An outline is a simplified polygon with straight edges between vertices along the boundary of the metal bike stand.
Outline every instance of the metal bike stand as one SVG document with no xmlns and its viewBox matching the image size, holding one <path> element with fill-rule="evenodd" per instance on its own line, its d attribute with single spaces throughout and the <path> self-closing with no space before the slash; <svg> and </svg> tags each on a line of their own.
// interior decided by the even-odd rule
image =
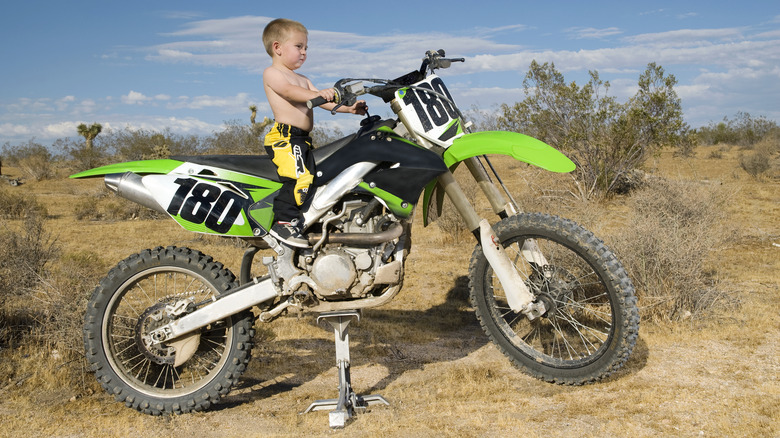
<svg viewBox="0 0 780 438">
<path fill-rule="evenodd" d="M 348 326 L 353 319 L 360 320 L 360 312 L 356 310 L 348 310 L 348 311 L 330 312 L 323 313 L 318 316 L 317 321 L 325 320 L 334 328 L 337 365 L 339 369 L 339 399 L 316 400 L 302 414 L 314 411 L 333 409 L 329 414 L 329 423 L 331 428 L 344 428 L 346 424 L 355 414 L 355 409 L 365 410 L 369 405 L 382 404 L 389 405 L 388 401 L 380 395 L 359 396 L 353 390 L 351 386 L 349 344 Z"/>
</svg>

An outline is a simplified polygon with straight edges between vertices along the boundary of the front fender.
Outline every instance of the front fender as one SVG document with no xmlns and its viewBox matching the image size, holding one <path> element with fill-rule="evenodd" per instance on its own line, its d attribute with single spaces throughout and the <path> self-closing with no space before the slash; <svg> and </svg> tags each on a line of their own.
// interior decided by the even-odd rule
<svg viewBox="0 0 780 438">
<path fill-rule="evenodd" d="M 443 157 L 445 164 L 449 167 L 466 159 L 475 156 L 491 154 L 509 155 L 516 159 L 536 166 L 549 171 L 560 173 L 572 172 L 577 167 L 570 159 L 556 149 L 537 139 L 520 133 L 501 131 L 485 131 L 465 135 L 455 140 L 452 145 L 444 152 Z"/>
<path fill-rule="evenodd" d="M 447 167 L 451 169 L 463 160 L 476 156 L 492 154 L 509 155 L 516 159 L 556 173 L 565 173 L 573 171 L 576 167 L 575 163 L 556 149 L 537 139 L 520 133 L 501 131 L 485 131 L 464 135 L 454 140 L 453 144 L 445 151 L 442 157 Z M 441 211 L 443 200 L 443 194 L 439 192 L 432 200 L 436 181 L 432 181 L 425 189 L 423 201 L 424 225 L 428 226 L 428 215 L 431 202 L 436 202 L 437 211 Z"/>
</svg>

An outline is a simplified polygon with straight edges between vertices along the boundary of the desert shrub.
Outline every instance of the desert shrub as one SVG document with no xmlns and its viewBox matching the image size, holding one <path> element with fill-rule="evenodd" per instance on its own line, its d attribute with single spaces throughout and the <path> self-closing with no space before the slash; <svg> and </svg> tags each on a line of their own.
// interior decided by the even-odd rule
<svg viewBox="0 0 780 438">
<path fill-rule="evenodd" d="M 707 270 L 705 263 L 711 249 L 719 246 L 724 240 L 724 196 L 716 186 L 708 186 L 690 182 L 677 182 L 655 179 L 648 183 L 631 198 L 632 216 L 623 231 L 614 238 L 613 245 L 637 288 L 643 318 L 673 320 L 692 315 L 698 315 L 710 308 L 723 295 L 717 291 L 715 278 Z"/>
<path fill-rule="evenodd" d="M 81 251 L 73 253 L 67 253 L 58 258 L 56 266 L 50 271 L 48 280 L 38 284 L 33 293 L 36 304 L 34 311 L 34 317 L 38 323 L 38 329 L 31 334 L 35 341 L 52 349 L 57 349 L 64 358 L 69 359 L 81 357 L 83 352 L 81 333 L 87 300 L 95 286 L 108 269 L 107 263 L 96 253 L 88 251 Z"/>
<path fill-rule="evenodd" d="M 263 137 L 257 135 L 250 125 L 245 125 L 237 121 L 226 122 L 224 131 L 214 133 L 210 136 L 205 138 L 203 142 L 203 147 L 208 153 L 217 154 L 229 154 L 250 155 L 263 153 Z"/>
<path fill-rule="evenodd" d="M 91 196 L 86 197 L 82 197 L 74 203 L 73 207 L 75 216 L 77 220 L 98 220 L 101 216 L 98 206 L 98 198 Z"/>
<path fill-rule="evenodd" d="M 741 153 L 739 159 L 740 167 L 754 178 L 759 178 L 765 175 L 772 176 L 777 176 L 780 165 L 780 159 L 778 156 L 780 152 L 780 130 L 770 132 L 765 136 L 750 150 Z"/>
<path fill-rule="evenodd" d="M 52 146 L 53 150 L 58 151 L 65 160 L 69 160 L 72 170 L 77 171 L 82 171 L 104 164 L 108 161 L 108 154 L 105 144 L 97 137 L 89 147 L 83 140 L 77 140 L 69 138 L 64 138 L 55 140 Z"/>
<path fill-rule="evenodd" d="M 55 168 L 51 165 L 51 157 L 46 155 L 33 155 L 19 161 L 18 166 L 24 175 L 28 178 L 35 181 L 40 181 L 52 178 L 56 176 Z"/>
<path fill-rule="evenodd" d="M 722 121 L 717 123 L 711 121 L 707 126 L 697 129 L 697 135 L 700 141 L 704 144 L 733 144 L 745 147 L 751 147 L 759 142 L 765 137 L 773 132 L 777 132 L 779 128 L 776 122 L 769 120 L 764 116 L 755 117 L 746 112 L 738 112 L 735 117 L 731 119 L 724 117 Z"/>
<path fill-rule="evenodd" d="M 197 136 L 176 134 L 167 129 L 161 132 L 129 128 L 110 130 L 100 138 L 96 139 L 95 149 L 100 148 L 110 155 L 114 161 L 127 161 L 166 158 L 171 155 L 190 155 L 199 153 L 201 146 L 201 140 Z"/>
<path fill-rule="evenodd" d="M 52 376 L 67 374 L 66 380 L 59 380 L 54 384 L 60 386 L 77 386 L 83 384 L 86 367 L 81 336 L 86 301 L 94 286 L 107 269 L 106 263 L 95 253 L 87 252 L 69 253 L 60 257 L 60 247 L 45 229 L 45 221 L 38 216 L 31 215 L 25 221 L 20 231 L 5 229 L 0 232 L 0 348 L 3 364 L 0 368 L 0 376 L 4 382 L 14 381 L 20 384 L 29 379 L 37 385 L 52 384 Z M 31 360 L 37 361 L 34 368 L 28 366 Z"/>
<path fill-rule="evenodd" d="M 739 160 L 740 167 L 753 177 L 757 178 L 766 173 L 771 168 L 770 161 L 771 157 L 766 149 L 757 149 L 756 151 L 741 154 Z"/>
<path fill-rule="evenodd" d="M 46 217 L 48 213 L 46 207 L 42 204 L 38 202 L 36 198 L 23 193 L 14 192 L 11 190 L 7 190 L 0 187 L 0 217 L 8 219 L 21 219 L 30 216 Z"/>
<path fill-rule="evenodd" d="M 44 220 L 40 215 L 31 214 L 26 217 L 20 231 L 7 228 L 0 229 L 0 325 L 3 335 L 0 339 L 0 344 L 5 345 L 11 344 L 18 339 L 19 334 L 28 331 L 32 325 L 28 323 L 14 311 L 14 307 L 10 304 L 20 299 L 29 307 L 31 295 L 38 284 L 48 276 L 48 265 L 57 255 L 59 250 L 55 240 L 44 230 Z"/>
<path fill-rule="evenodd" d="M 103 206 L 104 218 L 111 220 L 130 220 L 139 219 L 143 220 L 152 219 L 160 219 L 164 216 L 157 212 L 139 204 L 117 196 L 113 196 L 108 199 Z"/>
<path fill-rule="evenodd" d="M 331 127 L 320 125 L 315 125 L 311 132 L 312 142 L 314 147 L 317 147 L 331 143 L 344 137 L 343 131 L 336 127 Z"/>
<path fill-rule="evenodd" d="M 681 101 L 674 89 L 676 78 L 654 63 L 650 63 L 639 78 L 637 93 L 622 105 L 615 97 L 608 95 L 610 84 L 600 79 L 598 72 L 590 71 L 590 80 L 583 87 L 573 82 L 567 84 L 563 75 L 550 63 L 539 64 L 534 60 L 522 84 L 527 98 L 512 105 L 502 104 L 496 123 L 497 128 L 525 133 L 552 145 L 568 155 L 578 166 L 573 172 L 579 197 L 586 199 L 598 195 L 608 195 L 614 193 L 617 184 L 626 173 L 641 166 L 647 158 L 664 146 L 674 146 L 683 154 L 691 154 L 696 140 L 688 126 L 683 120 Z"/>
<path fill-rule="evenodd" d="M 8 163 L 17 166 L 27 178 L 37 181 L 52 178 L 55 174 L 55 170 L 51 163 L 53 158 L 52 154 L 45 146 L 30 139 L 27 143 L 14 146 L 7 143 L 3 146 L 3 155 Z"/>
<path fill-rule="evenodd" d="M 16 231 L 8 228 L 0 229 L 0 300 L 4 297 L 23 294 L 36 285 L 39 280 L 45 276 L 46 265 L 56 256 L 58 251 L 56 241 L 44 230 L 44 220 L 40 215 L 31 214 L 25 219 L 20 231 Z"/>
</svg>

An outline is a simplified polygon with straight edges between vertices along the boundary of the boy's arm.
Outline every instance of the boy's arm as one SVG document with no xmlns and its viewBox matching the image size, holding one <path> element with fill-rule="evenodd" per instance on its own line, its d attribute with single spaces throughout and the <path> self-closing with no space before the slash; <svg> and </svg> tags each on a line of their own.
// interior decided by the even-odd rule
<svg viewBox="0 0 780 438">
<path fill-rule="evenodd" d="M 289 102 L 297 104 L 303 104 L 307 101 L 321 95 L 316 89 L 309 89 L 293 84 L 286 78 L 282 72 L 272 68 L 267 68 L 263 74 L 263 79 L 264 85 L 268 87 L 275 93 Z M 312 84 L 307 78 L 307 83 Z M 330 100 L 333 99 L 332 94 Z"/>
</svg>

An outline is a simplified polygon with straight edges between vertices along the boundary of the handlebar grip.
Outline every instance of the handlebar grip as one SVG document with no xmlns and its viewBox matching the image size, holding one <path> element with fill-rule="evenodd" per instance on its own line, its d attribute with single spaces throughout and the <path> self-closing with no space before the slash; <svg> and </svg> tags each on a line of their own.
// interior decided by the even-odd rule
<svg viewBox="0 0 780 438">
<path fill-rule="evenodd" d="M 327 100 L 320 96 L 318 96 L 313 99 L 307 101 L 307 107 L 310 109 L 317 107 L 323 104 L 328 102 Z"/>
</svg>

